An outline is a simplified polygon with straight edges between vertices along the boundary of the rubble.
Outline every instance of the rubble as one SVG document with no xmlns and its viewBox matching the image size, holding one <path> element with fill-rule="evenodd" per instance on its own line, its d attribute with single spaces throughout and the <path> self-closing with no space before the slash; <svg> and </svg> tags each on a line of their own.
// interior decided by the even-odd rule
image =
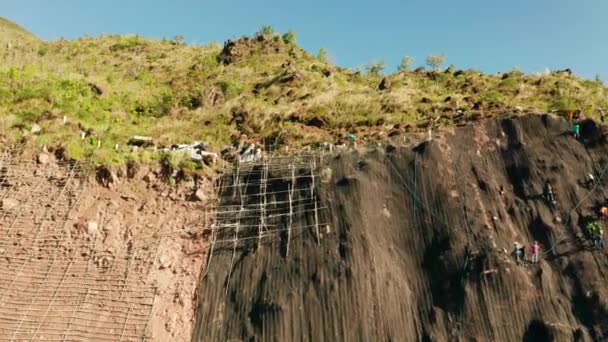
<svg viewBox="0 0 608 342">
<path fill-rule="evenodd" d="M 96 235 L 98 231 L 98 226 L 97 222 L 93 221 L 89 221 L 87 224 L 87 233 L 92 236 Z"/>
<path fill-rule="evenodd" d="M 11 211 L 14 209 L 18 206 L 18 202 L 16 200 L 8 198 L 4 199 L 3 199 L 1 203 L 1 209 L 4 211 Z"/>
<path fill-rule="evenodd" d="M 48 164 L 50 160 L 50 158 L 48 154 L 44 153 L 40 153 L 37 158 L 37 162 L 40 164 Z"/>
<path fill-rule="evenodd" d="M 178 144 L 172 146 L 171 151 L 178 152 L 182 152 L 187 154 L 191 160 L 198 161 L 202 161 L 209 164 L 213 164 L 217 162 L 218 157 L 217 153 L 209 152 L 205 150 L 209 147 L 209 144 L 205 142 L 196 141 L 189 144 Z"/>
<path fill-rule="evenodd" d="M 199 188 L 193 193 L 192 198 L 193 200 L 200 201 L 205 201 L 205 200 L 207 197 L 204 191 L 204 190 Z"/>
</svg>

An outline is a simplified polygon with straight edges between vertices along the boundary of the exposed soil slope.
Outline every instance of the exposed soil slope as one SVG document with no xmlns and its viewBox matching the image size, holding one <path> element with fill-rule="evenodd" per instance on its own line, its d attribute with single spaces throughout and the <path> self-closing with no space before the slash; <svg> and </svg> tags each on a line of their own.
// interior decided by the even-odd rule
<svg viewBox="0 0 608 342">
<path fill-rule="evenodd" d="M 226 228 L 218 232 L 218 242 L 201 286 L 195 341 L 443 341 L 460 339 L 478 341 L 590 341 L 608 338 L 608 258 L 605 251 L 591 251 L 582 229 L 608 197 L 603 173 L 608 165 L 608 145 L 600 127 L 590 120 L 582 123 L 583 144 L 570 137 L 570 124 L 562 118 L 550 115 L 498 119 L 489 119 L 434 136 L 432 141 L 409 147 L 390 147 L 367 152 L 345 152 L 318 163 L 315 181 L 318 197 L 310 197 L 311 176 L 304 166 L 296 172 L 297 182 L 292 184 L 289 172 L 270 169 L 267 190 L 275 193 L 273 200 L 283 204 L 287 199 L 283 193 L 295 184 L 292 201 L 306 201 L 308 209 L 272 222 L 277 233 L 256 247 L 257 229 L 239 231 L 239 238 L 252 237 L 233 246 L 229 241 L 235 230 Z M 239 207 L 260 204 L 260 171 L 225 175 L 224 183 L 250 182 L 238 191 L 252 194 Z M 532 240 L 539 240 L 545 251 L 538 265 L 518 266 L 509 254 L 515 240 L 529 248 Z M 545 180 L 552 179 L 558 204 L 553 211 L 541 197 Z M 228 187 L 223 192 L 221 209 L 239 205 L 235 189 Z M 235 227 L 256 227 L 260 219 L 252 215 L 231 220 Z M 602 180 L 596 188 L 583 185 L 587 172 Z M 316 220 L 311 205 L 315 203 L 324 208 Z M 290 217 L 292 226 L 303 228 L 286 235 Z M 322 223 L 319 244 L 314 222 Z M 286 213 L 284 203 L 278 210 Z"/>
<path fill-rule="evenodd" d="M 204 224 L 204 202 L 188 201 L 194 186 L 193 182 L 170 186 L 158 178 L 159 173 L 145 168 L 123 170 L 123 178 L 116 177 L 110 189 L 97 184 L 77 162 L 56 161 L 49 153 L 36 156 L 17 153 L 0 153 L 0 318 L 0 341 L 44 340 L 49 341 L 186 341 L 190 339 L 194 318 L 195 292 L 204 257 L 201 238 L 197 233 Z"/>
</svg>

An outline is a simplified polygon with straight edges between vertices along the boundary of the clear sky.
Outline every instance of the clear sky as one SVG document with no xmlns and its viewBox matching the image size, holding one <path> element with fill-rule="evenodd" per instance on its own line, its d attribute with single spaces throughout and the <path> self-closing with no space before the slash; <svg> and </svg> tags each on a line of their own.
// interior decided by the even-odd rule
<svg viewBox="0 0 608 342">
<path fill-rule="evenodd" d="M 507 71 L 516 66 L 526 72 L 571 68 L 579 75 L 592 79 L 597 74 L 608 81 L 608 0 L 428 0 L 424 1 L 404 0 L 350 1 L 314 0 L 291 1 L 287 0 L 213 0 L 0 0 L 0 15 L 17 22 L 43 39 L 74 38 L 84 35 L 136 33 L 148 37 L 171 38 L 178 34 L 185 36 L 188 43 L 202 44 L 212 41 L 222 42 L 227 39 L 254 33 L 263 25 L 270 25 L 281 32 L 291 29 L 296 31 L 300 45 L 314 54 L 321 47 L 325 47 L 336 64 L 349 67 L 363 66 L 373 59 L 384 59 L 389 71 L 394 70 L 403 55 L 415 56 L 415 65 L 424 65 L 425 56 L 443 52 L 447 54 L 446 64 L 454 64 L 460 68 L 473 68 L 488 72 Z"/>
</svg>

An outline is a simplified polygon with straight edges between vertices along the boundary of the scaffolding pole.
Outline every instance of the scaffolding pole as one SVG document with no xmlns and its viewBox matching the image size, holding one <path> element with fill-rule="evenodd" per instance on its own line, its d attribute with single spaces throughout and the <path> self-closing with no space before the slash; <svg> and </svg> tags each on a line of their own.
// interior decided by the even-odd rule
<svg viewBox="0 0 608 342">
<path fill-rule="evenodd" d="M 218 220 L 218 212 L 221 205 L 221 196 L 224 183 L 223 179 L 220 179 L 217 189 L 216 194 L 216 198 L 215 198 L 217 205 L 215 212 L 215 217 L 211 225 L 210 249 L 208 256 L 207 265 L 203 276 L 206 276 L 210 267 L 212 258 L 214 251 L 215 246 L 217 239 L 217 226 L 216 224 Z"/>
<path fill-rule="evenodd" d="M 236 193 L 239 188 L 240 190 L 240 184 L 237 183 L 240 178 L 239 172 L 240 168 L 240 162 L 238 159 L 236 162 L 236 175 L 234 171 L 233 171 L 232 175 L 234 183 L 233 186 L 234 190 L 233 195 L 233 199 L 236 199 Z"/>
<path fill-rule="evenodd" d="M 265 220 L 266 216 L 266 204 L 267 200 L 266 195 L 267 188 L 268 170 L 268 164 L 263 160 L 263 164 L 262 177 L 260 183 L 260 190 L 261 196 L 260 203 L 261 201 L 260 210 L 260 220 L 258 232 L 258 240 L 257 245 L 259 249 L 263 235 L 266 224 Z"/>
<path fill-rule="evenodd" d="M 315 193 L 315 172 L 316 164 L 315 166 L 315 161 L 314 158 L 311 162 L 311 198 L 313 199 L 314 205 L 314 223 L 316 236 L 317 244 L 320 245 L 320 235 L 318 223 L 318 208 Z"/>
<path fill-rule="evenodd" d="M 292 163 L 291 168 L 291 183 L 288 187 L 289 205 L 289 220 L 287 236 L 286 254 L 286 258 L 289 254 L 289 250 L 291 238 L 291 234 L 293 219 L 293 192 L 295 188 L 295 168 Z"/>
<path fill-rule="evenodd" d="M 228 291 L 230 280 L 235 258 L 236 256 L 236 252 L 238 244 L 238 235 L 239 233 L 242 213 L 245 207 L 245 196 L 243 195 L 243 191 L 242 187 L 239 187 L 240 206 L 240 210 L 238 214 L 237 214 L 235 231 L 233 245 L 232 257 L 226 285 L 226 296 Z M 249 177 L 247 176 L 245 183 L 244 182 L 245 191 L 247 191 Z M 237 166 L 237 174 L 240 172 Z"/>
</svg>

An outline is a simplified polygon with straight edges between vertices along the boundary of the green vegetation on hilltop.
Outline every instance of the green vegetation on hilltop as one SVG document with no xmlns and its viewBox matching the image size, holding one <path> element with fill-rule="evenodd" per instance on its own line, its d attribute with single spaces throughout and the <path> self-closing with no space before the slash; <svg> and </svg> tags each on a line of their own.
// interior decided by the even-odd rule
<svg viewBox="0 0 608 342">
<path fill-rule="evenodd" d="M 214 43 L 203 46 L 184 45 L 183 38 L 156 40 L 133 35 L 119 36 L 115 35 L 43 42 L 11 22 L 1 19 L 2 39 L 0 49 L 0 141 L 24 140 L 36 144 L 63 145 L 71 156 L 104 164 L 120 164 L 129 159 L 159 158 L 155 153 L 132 150 L 123 146 L 134 135 L 152 136 L 159 146 L 202 140 L 210 143 L 216 150 L 245 133 L 253 141 L 264 142 L 268 148 L 284 145 L 300 146 L 326 141 L 337 141 L 346 134 L 386 130 L 397 124 L 416 126 L 430 121 L 436 124 L 449 124 L 458 111 L 504 112 L 519 107 L 536 111 L 583 109 L 586 114 L 594 114 L 597 107 L 608 107 L 608 94 L 601 82 L 581 79 L 567 72 L 554 72 L 526 75 L 517 70 L 497 75 L 488 75 L 472 70 L 409 71 L 412 58 L 404 58 L 400 72 L 387 76 L 383 76 L 384 62 L 374 62 L 363 72 L 337 67 L 327 61 L 327 51 L 323 48 L 316 57 L 299 48 L 293 30 L 281 35 L 264 26 L 254 37 L 247 37 L 221 45 Z M 445 55 L 438 55 L 426 60 L 437 70 L 444 61 Z M 87 131 L 92 134 L 82 141 L 80 131 Z M 36 135 L 30 131 L 36 124 L 42 128 Z"/>
</svg>

